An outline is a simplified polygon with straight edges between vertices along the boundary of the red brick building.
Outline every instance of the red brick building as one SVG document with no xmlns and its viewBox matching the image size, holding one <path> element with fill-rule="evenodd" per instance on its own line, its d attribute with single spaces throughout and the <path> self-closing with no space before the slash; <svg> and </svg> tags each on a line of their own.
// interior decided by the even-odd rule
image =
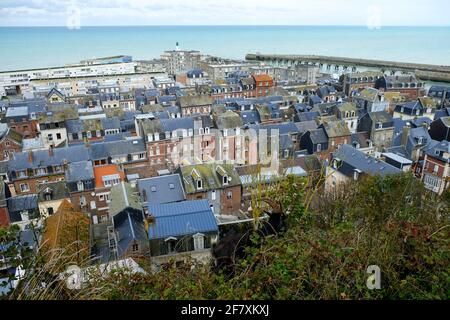
<svg viewBox="0 0 450 320">
<path fill-rule="evenodd" d="M 450 142 L 446 141 L 442 141 L 437 145 L 433 148 L 425 152 L 424 164 L 421 178 L 427 188 L 439 194 L 442 194 L 444 190 L 450 187 Z"/>
<path fill-rule="evenodd" d="M 272 77 L 266 74 L 262 74 L 258 75 L 253 75 L 253 78 L 255 82 L 256 92 L 256 97 L 266 96 L 270 95 L 274 86 L 274 81 Z"/>
</svg>

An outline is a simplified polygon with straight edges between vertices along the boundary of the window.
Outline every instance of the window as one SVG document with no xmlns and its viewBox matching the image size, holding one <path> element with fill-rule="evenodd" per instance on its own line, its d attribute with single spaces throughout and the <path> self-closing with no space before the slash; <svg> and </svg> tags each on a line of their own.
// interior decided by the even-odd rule
<svg viewBox="0 0 450 320">
<path fill-rule="evenodd" d="M 197 234 L 193 236 L 194 244 L 194 250 L 196 251 L 200 250 L 204 250 L 204 235 L 202 234 Z"/>
<path fill-rule="evenodd" d="M 433 171 L 436 175 L 438 173 L 439 167 L 437 164 L 435 166 L 434 164 L 434 169 Z"/>
<path fill-rule="evenodd" d="M 212 201 L 216 200 L 216 190 L 212 190 L 211 193 L 211 200 L 214 200 Z"/>
<path fill-rule="evenodd" d="M 197 189 L 202 189 L 202 180 L 198 180 L 196 181 L 197 183 Z"/>
<path fill-rule="evenodd" d="M 86 199 L 84 195 L 81 195 L 80 198 L 80 206 L 82 206 L 82 207 L 86 205 Z"/>
<path fill-rule="evenodd" d="M 56 134 L 57 140 L 61 140 L 61 134 L 59 133 Z"/>
<path fill-rule="evenodd" d="M 227 199 L 230 199 L 228 200 L 232 199 L 233 193 L 232 195 L 232 191 L 228 191 L 227 194 Z"/>
<path fill-rule="evenodd" d="M 52 194 L 50 193 L 46 193 L 45 196 L 44 195 L 46 201 L 51 201 L 52 199 Z"/>
<path fill-rule="evenodd" d="M 227 175 L 224 175 L 223 178 L 223 185 L 228 185 L 229 181 L 229 180 Z"/>
<path fill-rule="evenodd" d="M 80 180 L 77 184 L 77 187 L 78 191 L 84 191 L 84 183 L 81 181 Z"/>
<path fill-rule="evenodd" d="M 53 141 L 53 135 L 52 134 L 48 134 L 48 141 Z"/>
<path fill-rule="evenodd" d="M 47 207 L 47 211 L 48 215 L 53 215 L 54 211 L 53 207 L 49 207 L 48 209 Z"/>
<path fill-rule="evenodd" d="M 167 244 L 167 252 L 170 253 L 174 253 L 176 250 L 176 243 L 177 239 L 173 237 L 169 237 L 171 238 L 167 238 L 165 241 Z"/>
<path fill-rule="evenodd" d="M 23 183 L 25 184 L 20 184 L 20 188 L 21 192 L 26 192 L 30 191 L 29 187 L 27 183 Z"/>
<path fill-rule="evenodd" d="M 136 243 L 134 243 L 132 247 L 132 251 L 134 252 L 138 252 L 139 250 L 139 245 Z"/>
<path fill-rule="evenodd" d="M 317 152 L 321 152 L 321 146 L 322 148 L 321 144 L 317 144 Z"/>
</svg>

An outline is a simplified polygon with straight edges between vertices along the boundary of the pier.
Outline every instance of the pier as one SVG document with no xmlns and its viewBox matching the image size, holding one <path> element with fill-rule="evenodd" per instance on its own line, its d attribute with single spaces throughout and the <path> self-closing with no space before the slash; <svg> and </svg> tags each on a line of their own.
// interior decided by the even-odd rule
<svg viewBox="0 0 450 320">
<path fill-rule="evenodd" d="M 245 60 L 266 62 L 266 63 L 277 66 L 291 66 L 304 65 L 317 66 L 323 72 L 333 73 L 334 72 L 338 73 L 355 72 L 362 68 L 377 70 L 394 75 L 398 72 L 414 72 L 418 78 L 424 81 L 446 82 L 450 83 L 450 66 L 444 66 L 427 64 L 411 63 L 365 59 L 311 55 L 291 55 L 261 54 L 247 54 Z"/>
</svg>

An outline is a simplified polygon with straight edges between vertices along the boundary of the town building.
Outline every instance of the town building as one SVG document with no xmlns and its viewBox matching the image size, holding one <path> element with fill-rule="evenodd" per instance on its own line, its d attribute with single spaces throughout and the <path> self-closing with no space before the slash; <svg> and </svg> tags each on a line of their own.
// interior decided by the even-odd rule
<svg viewBox="0 0 450 320">
<path fill-rule="evenodd" d="M 374 176 L 377 175 L 383 176 L 401 173 L 403 171 L 383 161 L 368 155 L 356 149 L 349 145 L 342 145 L 338 150 L 333 153 L 331 164 L 327 169 L 325 187 L 326 191 L 331 192 L 339 192 L 341 186 L 352 181 L 357 181 L 368 175 Z"/>
<path fill-rule="evenodd" d="M 448 189 L 450 185 L 450 143 L 447 141 L 440 142 L 436 142 L 433 147 L 429 148 L 425 153 L 423 169 L 422 173 L 421 178 L 427 188 L 439 194 L 442 194 L 444 190 Z"/>
</svg>

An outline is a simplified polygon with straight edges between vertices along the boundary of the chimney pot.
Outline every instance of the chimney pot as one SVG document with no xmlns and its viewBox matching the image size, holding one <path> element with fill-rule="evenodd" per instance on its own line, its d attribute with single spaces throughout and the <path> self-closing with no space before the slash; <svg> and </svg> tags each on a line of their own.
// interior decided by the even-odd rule
<svg viewBox="0 0 450 320">
<path fill-rule="evenodd" d="M 33 163 L 33 152 L 30 150 L 28 153 L 28 159 L 29 163 Z"/>
</svg>

